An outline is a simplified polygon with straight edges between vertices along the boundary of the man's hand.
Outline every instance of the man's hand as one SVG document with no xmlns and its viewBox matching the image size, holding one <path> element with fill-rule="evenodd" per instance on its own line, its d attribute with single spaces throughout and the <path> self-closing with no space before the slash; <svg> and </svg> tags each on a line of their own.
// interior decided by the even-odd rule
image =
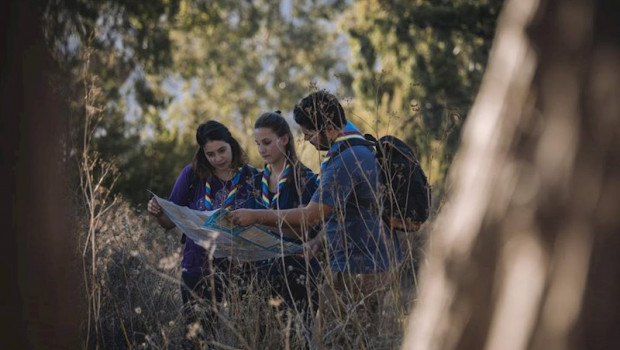
<svg viewBox="0 0 620 350">
<path fill-rule="evenodd" d="M 390 224 L 392 228 L 397 229 L 403 230 L 407 230 L 411 232 L 417 232 L 420 228 L 422 224 L 421 222 L 418 222 L 410 220 L 411 219 L 402 220 L 392 217 L 390 220 Z"/>
<path fill-rule="evenodd" d="M 310 258 L 314 257 L 317 257 L 317 253 L 321 250 L 323 249 L 323 241 L 322 234 L 319 234 L 314 238 L 304 243 L 303 247 L 308 253 Z"/>
<path fill-rule="evenodd" d="M 248 226 L 253 225 L 258 223 L 258 211 L 250 209 L 236 209 L 238 210 L 231 211 L 227 213 L 226 218 L 234 224 L 238 226 Z"/>
</svg>

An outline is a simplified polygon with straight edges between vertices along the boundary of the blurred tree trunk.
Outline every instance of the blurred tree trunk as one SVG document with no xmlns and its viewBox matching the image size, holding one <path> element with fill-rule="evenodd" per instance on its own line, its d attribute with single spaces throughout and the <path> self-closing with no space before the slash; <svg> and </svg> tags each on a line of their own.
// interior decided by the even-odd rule
<svg viewBox="0 0 620 350">
<path fill-rule="evenodd" d="M 0 315 L 2 322 L 0 329 L 0 349 L 79 349 L 83 341 L 80 330 L 85 314 L 81 295 L 82 283 L 76 231 L 72 224 L 74 215 L 69 198 L 67 176 L 63 171 L 61 140 L 66 123 L 67 109 L 55 90 L 68 83 L 59 72 L 43 40 L 41 25 L 41 14 L 47 2 L 36 0 L 3 2 L 1 14 L 3 31 L 0 84 L 2 93 L 0 135 L 0 159 L 2 163 L 1 210 L 3 217 L 2 241 L 0 247 Z M 55 87 L 50 83 L 53 75 L 57 77 Z"/>
<path fill-rule="evenodd" d="M 620 26 L 615 15 L 619 9 L 618 1 L 564 0 L 509 0 L 501 14 L 488 68 L 481 89 L 464 130 L 462 145 L 452 168 L 452 188 L 450 202 L 439 217 L 430 242 L 430 261 L 423 271 L 421 293 L 408 327 L 403 349 L 620 349 Z"/>
</svg>

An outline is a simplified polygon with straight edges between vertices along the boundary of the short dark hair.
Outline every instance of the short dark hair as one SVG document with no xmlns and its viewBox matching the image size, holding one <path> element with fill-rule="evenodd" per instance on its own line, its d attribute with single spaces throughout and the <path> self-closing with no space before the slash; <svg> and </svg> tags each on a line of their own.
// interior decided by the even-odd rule
<svg viewBox="0 0 620 350">
<path fill-rule="evenodd" d="M 222 141 L 227 143 L 231 146 L 232 156 L 232 161 L 231 168 L 236 169 L 248 163 L 247 156 L 237 141 L 232 135 L 227 127 L 216 121 L 210 120 L 199 125 L 196 132 L 196 141 L 199 147 L 192 163 L 194 169 L 200 178 L 205 178 L 213 174 L 214 169 L 206 157 L 203 149 L 206 144 L 211 141 Z"/>
<path fill-rule="evenodd" d="M 331 125 L 341 130 L 346 124 L 346 119 L 344 109 L 336 97 L 332 94 L 324 90 L 320 90 L 312 93 L 305 97 L 295 106 L 293 111 L 295 120 L 298 125 L 310 130 L 323 130 L 326 125 Z"/>
</svg>

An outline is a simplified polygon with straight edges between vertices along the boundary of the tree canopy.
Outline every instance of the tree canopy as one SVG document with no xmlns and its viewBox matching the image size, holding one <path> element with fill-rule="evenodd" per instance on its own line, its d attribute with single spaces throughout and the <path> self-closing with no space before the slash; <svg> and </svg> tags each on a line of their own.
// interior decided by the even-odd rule
<svg viewBox="0 0 620 350">
<path fill-rule="evenodd" d="M 150 189 L 163 195 L 168 193 L 180 168 L 190 161 L 195 151 L 194 130 L 200 122 L 215 118 L 227 124 L 249 153 L 252 164 L 261 165 L 253 146 L 252 125 L 257 116 L 266 111 L 281 110 L 291 122 L 292 106 L 313 88 L 325 88 L 334 92 L 344 101 L 349 115 L 367 132 L 396 134 L 415 147 L 433 182 L 441 182 L 458 143 L 461 119 L 465 118 L 480 83 L 501 2 L 493 1 L 383 1 L 369 0 L 347 1 L 211 1 L 159 0 L 132 4 L 121 1 L 54 1 L 50 2 L 46 11 L 45 33 L 55 57 L 74 77 L 73 84 L 64 90 L 73 104 L 74 130 L 79 130 L 85 107 L 79 97 L 83 94 L 84 66 L 89 77 L 94 77 L 102 92 L 99 98 L 102 111 L 94 139 L 96 149 L 104 158 L 116 163 L 120 171 L 116 191 L 136 203 L 144 203 Z"/>
</svg>

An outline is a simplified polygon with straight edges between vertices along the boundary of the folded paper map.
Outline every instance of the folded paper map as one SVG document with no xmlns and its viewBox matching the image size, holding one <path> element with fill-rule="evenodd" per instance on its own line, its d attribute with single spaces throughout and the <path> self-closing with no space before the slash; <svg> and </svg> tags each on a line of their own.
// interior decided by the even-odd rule
<svg viewBox="0 0 620 350">
<path fill-rule="evenodd" d="M 299 243 L 283 238 L 280 234 L 260 225 L 256 225 L 245 227 L 232 225 L 226 218 L 226 210 L 220 209 L 212 211 L 202 211 L 194 210 L 184 206 L 180 206 L 154 195 L 164 212 L 173 223 L 189 238 L 206 249 L 215 258 L 230 257 L 242 261 L 255 261 L 279 257 L 286 255 L 302 253 L 302 247 Z"/>
</svg>

